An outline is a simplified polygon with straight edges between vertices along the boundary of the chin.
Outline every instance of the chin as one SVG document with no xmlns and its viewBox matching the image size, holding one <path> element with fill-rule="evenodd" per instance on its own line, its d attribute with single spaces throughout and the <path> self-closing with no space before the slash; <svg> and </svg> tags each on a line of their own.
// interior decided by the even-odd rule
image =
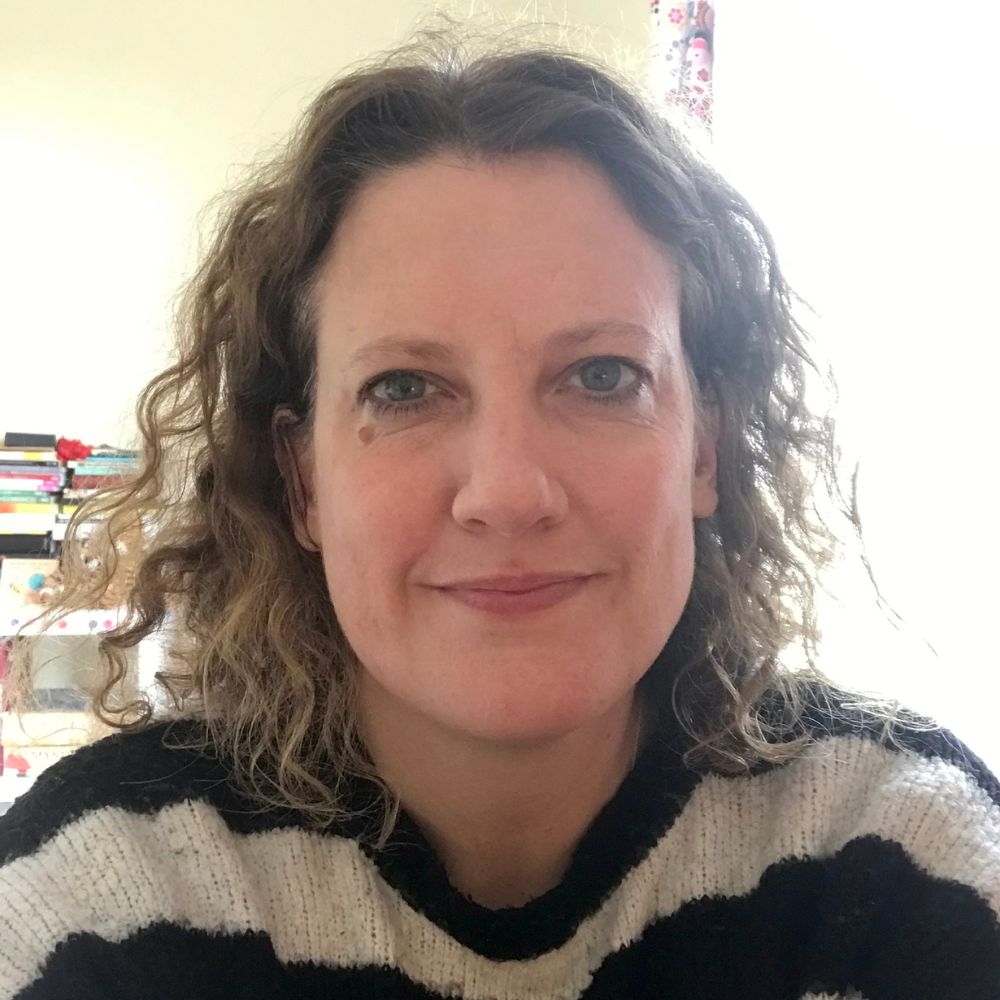
<svg viewBox="0 0 1000 1000">
<path fill-rule="evenodd" d="M 625 692 L 610 701 L 604 699 L 583 703 L 576 699 L 568 703 L 565 697 L 561 705 L 549 706 L 544 710 L 536 703 L 530 706 L 477 706 L 448 720 L 449 727 L 469 738 L 506 747 L 528 749 L 560 739 L 589 726 L 597 726 L 608 713 L 632 692 Z"/>
</svg>

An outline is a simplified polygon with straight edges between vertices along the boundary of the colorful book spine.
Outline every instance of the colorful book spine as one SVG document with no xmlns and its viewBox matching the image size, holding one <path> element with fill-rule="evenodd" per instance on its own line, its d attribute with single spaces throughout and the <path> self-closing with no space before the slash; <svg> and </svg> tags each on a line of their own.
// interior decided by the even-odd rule
<svg viewBox="0 0 1000 1000">
<path fill-rule="evenodd" d="M 57 476 L 61 478 L 63 474 L 63 469 L 60 463 L 5 462 L 0 459 L 0 472 L 22 476 Z"/>
<path fill-rule="evenodd" d="M 54 499 L 51 492 L 24 490 L 5 490 L 0 486 L 0 502 L 33 503 L 53 503 Z"/>
<path fill-rule="evenodd" d="M 56 492 L 62 487 L 62 480 L 50 477 L 21 477 L 0 472 L 0 490 L 7 491 Z"/>
<path fill-rule="evenodd" d="M 72 482 L 73 489 L 99 489 L 107 487 L 119 485 L 129 481 L 130 477 L 118 475 L 113 476 L 85 475 L 75 475 Z"/>
<path fill-rule="evenodd" d="M 22 503 L 16 502 L 0 501 L 0 513 L 26 513 L 35 514 L 58 513 L 60 506 L 56 503 Z"/>
<path fill-rule="evenodd" d="M 4 526 L 10 530 L 20 524 L 27 525 L 50 523 L 54 520 L 56 510 L 51 512 L 39 513 L 30 513 L 8 512 L 0 513 L 0 526 Z"/>
<path fill-rule="evenodd" d="M 109 464 L 96 464 L 92 465 L 79 463 L 72 470 L 75 476 L 84 474 L 87 475 L 130 475 L 137 471 L 137 467 L 132 463 L 121 463 L 113 465 Z"/>
<path fill-rule="evenodd" d="M 57 446 L 57 435 L 6 431 L 3 437 L 3 446 L 9 448 L 17 448 L 54 450 Z"/>
<path fill-rule="evenodd" d="M 12 534 L 45 534 L 51 531 L 55 523 L 55 514 L 0 513 L 0 536 Z"/>
<path fill-rule="evenodd" d="M 49 450 L 29 450 L 7 449 L 0 448 L 0 463 L 13 462 L 54 463 L 59 461 L 57 452 Z"/>
<path fill-rule="evenodd" d="M 0 553 L 6 557 L 10 555 L 43 557 L 53 555 L 52 533 L 48 532 L 29 533 L 0 535 Z"/>
</svg>

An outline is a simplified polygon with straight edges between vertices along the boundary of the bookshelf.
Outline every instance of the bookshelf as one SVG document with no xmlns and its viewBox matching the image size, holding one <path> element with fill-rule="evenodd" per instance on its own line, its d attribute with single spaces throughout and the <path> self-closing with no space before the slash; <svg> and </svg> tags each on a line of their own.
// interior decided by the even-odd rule
<svg viewBox="0 0 1000 1000">
<path fill-rule="evenodd" d="M 22 625 L 21 636 L 40 636 L 36 652 L 41 662 L 35 681 L 36 705 L 19 716 L 12 712 L 0 712 L 0 743 L 4 757 L 4 767 L 0 777 L 0 815 L 4 814 L 18 796 L 28 790 L 47 767 L 85 745 L 113 732 L 88 711 L 79 687 L 81 681 L 98 668 L 97 638 L 119 623 L 123 613 L 122 609 L 72 613 L 63 621 L 43 632 L 39 623 L 31 624 L 39 609 L 0 606 L 0 644 L 7 643 Z M 129 654 L 129 689 L 137 693 L 154 691 L 155 675 L 165 661 L 162 636 L 156 633 L 141 641 Z"/>
<path fill-rule="evenodd" d="M 53 625 L 47 634 L 54 636 L 78 636 L 99 635 L 115 627 L 119 622 L 121 613 L 119 609 L 109 610 L 87 611 L 72 612 L 64 619 Z M 35 607 L 0 606 L 0 638 L 13 636 L 19 632 L 23 635 L 34 636 L 44 634 L 41 625 L 37 620 L 39 609 Z"/>
<path fill-rule="evenodd" d="M 127 483 L 138 470 L 137 452 L 106 445 L 94 447 L 54 435 L 6 432 L 0 444 L 0 690 L 8 651 L 18 635 L 37 640 L 32 653 L 37 659 L 31 703 L 21 715 L 0 711 L 0 815 L 51 763 L 111 731 L 87 711 L 87 695 L 101 669 L 97 639 L 121 622 L 123 611 L 117 608 L 75 612 L 48 626 L 38 620 L 45 604 L 58 599 L 65 560 L 94 559 L 88 540 L 101 528 L 101 518 L 84 520 L 71 549 L 64 544 L 67 526 L 79 504 L 104 488 Z M 154 635 L 127 651 L 126 697 L 153 689 L 155 673 L 163 662 L 162 642 Z M 124 599 L 130 568 L 142 546 L 143 526 L 137 525 L 135 530 L 119 538 L 117 547 L 125 569 L 108 590 L 109 603 Z"/>
</svg>

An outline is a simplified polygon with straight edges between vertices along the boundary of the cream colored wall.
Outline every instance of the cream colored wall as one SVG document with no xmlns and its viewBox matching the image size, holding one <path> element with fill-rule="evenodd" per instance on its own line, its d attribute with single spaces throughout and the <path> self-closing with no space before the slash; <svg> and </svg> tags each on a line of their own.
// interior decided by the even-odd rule
<svg viewBox="0 0 1000 1000">
<path fill-rule="evenodd" d="M 412 0 L 387 4 L 301 0 L 175 0 L 162 6 L 125 0 L 10 1 L 0 6 L 0 182 L 4 204 L 0 246 L 0 429 L 50 432 L 94 443 L 126 444 L 134 438 L 133 403 L 139 387 L 166 362 L 171 300 L 196 256 L 198 226 L 210 223 L 206 202 L 290 128 L 311 95 L 346 66 L 405 37 L 432 6 Z M 500 1 L 490 7 L 476 2 L 474 13 L 481 23 L 495 17 L 568 24 L 578 31 L 571 37 L 637 74 L 644 74 L 649 47 L 648 7 L 643 0 L 580 0 L 550 4 Z M 457 3 L 445 9 L 466 17 L 471 5 Z"/>
</svg>

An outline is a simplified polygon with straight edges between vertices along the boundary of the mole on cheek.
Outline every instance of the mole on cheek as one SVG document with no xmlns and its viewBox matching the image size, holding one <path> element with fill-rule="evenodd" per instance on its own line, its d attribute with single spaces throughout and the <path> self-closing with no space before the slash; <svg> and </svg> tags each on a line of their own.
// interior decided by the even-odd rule
<svg viewBox="0 0 1000 1000">
<path fill-rule="evenodd" d="M 369 425 L 363 425 L 358 431 L 358 437 L 360 442 L 365 445 L 369 444 L 374 438 L 376 433 L 376 429 Z"/>
</svg>

